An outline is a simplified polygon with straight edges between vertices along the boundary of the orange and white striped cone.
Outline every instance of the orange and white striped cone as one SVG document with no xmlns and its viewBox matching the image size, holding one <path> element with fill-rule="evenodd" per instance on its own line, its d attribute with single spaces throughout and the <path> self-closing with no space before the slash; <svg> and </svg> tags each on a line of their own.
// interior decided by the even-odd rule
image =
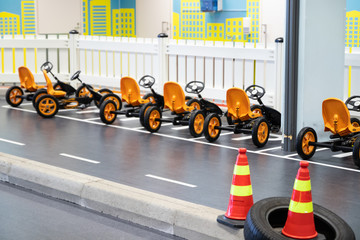
<svg viewBox="0 0 360 240">
<path fill-rule="evenodd" d="M 317 233 L 315 229 L 311 188 L 310 176 L 308 168 L 309 163 L 305 161 L 300 161 L 300 168 L 296 177 L 293 189 L 293 191 L 288 211 L 288 216 L 284 227 L 282 230 L 282 232 L 285 236 L 297 239 L 311 239 L 317 236 Z"/>
<path fill-rule="evenodd" d="M 228 226 L 239 228 L 243 228 L 246 217 L 249 210 L 253 204 L 253 199 L 251 182 L 250 177 L 250 171 L 246 154 L 246 148 L 240 148 L 239 151 L 234 169 L 232 183 L 230 193 L 230 197 L 227 212 L 223 215 L 218 216 L 217 221 Z"/>
</svg>

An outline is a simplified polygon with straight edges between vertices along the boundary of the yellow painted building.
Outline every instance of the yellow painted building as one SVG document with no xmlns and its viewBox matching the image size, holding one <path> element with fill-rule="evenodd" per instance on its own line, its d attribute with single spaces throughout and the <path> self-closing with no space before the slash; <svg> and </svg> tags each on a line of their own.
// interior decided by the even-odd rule
<svg viewBox="0 0 360 240">
<path fill-rule="evenodd" d="M 36 27 L 35 18 L 35 1 L 28 1 L 25 0 L 21 1 L 21 9 L 22 29 L 22 34 L 29 35 L 35 35 L 36 33 L 35 25 Z"/>
<path fill-rule="evenodd" d="M 259 42 L 260 38 L 260 28 L 259 24 L 260 20 L 260 0 L 247 0 L 247 18 L 248 16 L 251 20 L 251 26 L 250 31 L 251 33 L 249 37 L 249 42 L 255 42 L 253 43 Z"/>
<path fill-rule="evenodd" d="M 248 40 L 248 36 L 245 34 L 244 36 L 243 22 L 243 18 L 230 18 L 226 19 L 225 27 L 226 37 L 225 39 L 228 41 L 243 42 L 247 42 Z"/>
<path fill-rule="evenodd" d="M 179 19 L 180 21 L 179 14 L 175 12 L 173 12 L 173 39 L 180 39 L 180 35 L 181 33 L 180 28 L 180 24 Z"/>
<path fill-rule="evenodd" d="M 200 0 L 182 0 L 181 3 L 181 38 L 188 39 L 201 40 L 206 38 L 205 33 L 205 13 L 200 12 Z"/>
<path fill-rule="evenodd" d="M 112 32 L 113 36 L 118 36 L 118 37 L 122 36 L 120 34 L 120 9 L 113 9 L 112 12 Z"/>
<path fill-rule="evenodd" d="M 122 37 L 136 37 L 135 30 L 135 13 L 134 9 L 130 8 L 121 8 L 120 11 L 120 32 Z"/>
<path fill-rule="evenodd" d="M 9 35 L 20 34 L 20 17 L 19 15 L 6 12 L 0 12 L 0 35 Z"/>
<path fill-rule="evenodd" d="M 110 36 L 111 34 L 111 1 L 109 0 L 91 0 L 90 3 L 90 31 L 91 35 L 103 35 Z"/>
<path fill-rule="evenodd" d="M 207 26 L 207 36 L 206 40 L 217 41 L 223 41 L 224 39 L 224 24 L 222 23 L 208 23 Z"/>
<path fill-rule="evenodd" d="M 347 47 L 360 47 L 360 12 L 358 11 L 350 11 L 346 13 L 346 36 L 345 43 Z"/>
<path fill-rule="evenodd" d="M 88 27 L 89 25 L 88 19 L 89 15 L 88 0 L 83 0 L 83 10 L 82 8 L 83 12 L 83 35 L 88 35 L 89 33 Z"/>
</svg>

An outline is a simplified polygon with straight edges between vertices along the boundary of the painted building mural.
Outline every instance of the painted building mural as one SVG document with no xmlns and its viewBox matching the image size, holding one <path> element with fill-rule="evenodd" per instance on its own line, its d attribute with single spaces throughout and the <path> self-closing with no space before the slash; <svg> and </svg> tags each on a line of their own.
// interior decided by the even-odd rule
<svg viewBox="0 0 360 240">
<path fill-rule="evenodd" d="M 223 0 L 223 10 L 218 12 L 201 12 L 200 0 L 173 0 L 173 38 L 178 39 L 210 40 L 219 41 L 254 42 L 255 43 L 259 42 L 260 36 L 260 0 Z"/>
<path fill-rule="evenodd" d="M 347 12 L 346 13 L 346 30 L 345 45 L 348 47 L 360 47 L 360 1 L 358 0 L 347 0 L 346 5 Z"/>
</svg>

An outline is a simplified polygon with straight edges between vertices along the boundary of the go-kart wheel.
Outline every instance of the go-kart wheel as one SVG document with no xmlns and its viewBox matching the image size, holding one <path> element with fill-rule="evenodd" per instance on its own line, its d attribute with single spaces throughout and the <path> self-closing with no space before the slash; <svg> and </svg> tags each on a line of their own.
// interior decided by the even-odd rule
<svg viewBox="0 0 360 240">
<path fill-rule="evenodd" d="M 99 103 L 101 107 L 102 103 L 103 103 L 108 100 L 111 100 L 115 102 L 117 107 L 117 110 L 121 110 L 122 106 L 122 102 L 119 96 L 113 93 L 109 93 L 105 95 L 101 98 Z"/>
<path fill-rule="evenodd" d="M 202 135 L 204 128 L 204 121 L 205 117 L 203 112 L 200 110 L 196 110 L 191 113 L 189 121 L 189 126 L 190 134 L 194 137 L 199 137 Z"/>
<path fill-rule="evenodd" d="M 148 103 L 147 103 L 141 106 L 139 113 L 139 119 L 142 126 L 146 126 L 144 124 L 145 115 L 148 109 L 152 106 L 154 105 L 150 102 Z"/>
<path fill-rule="evenodd" d="M 143 99 L 151 101 L 149 102 L 155 104 L 156 102 L 155 98 L 153 93 L 149 93 L 145 94 L 142 98 Z"/>
<path fill-rule="evenodd" d="M 92 96 L 91 92 L 88 90 L 86 86 L 81 86 L 76 90 L 75 95 L 77 97 L 87 97 L 91 98 Z"/>
<path fill-rule="evenodd" d="M 151 107 L 146 111 L 144 121 L 144 127 L 150 132 L 155 132 L 159 130 L 161 126 L 161 122 L 156 120 L 157 119 L 162 117 L 162 114 L 161 109 L 156 106 L 152 106 L 154 107 Z"/>
<path fill-rule="evenodd" d="M 189 106 L 193 106 L 195 109 L 196 110 L 201 110 L 201 108 L 200 101 L 197 99 L 191 99 L 185 103 L 187 104 L 185 105 Z"/>
<path fill-rule="evenodd" d="M 46 95 L 47 95 L 47 90 L 45 89 L 38 89 L 40 90 L 36 91 L 34 95 L 32 100 L 32 104 L 34 108 L 36 107 L 36 103 L 41 96 Z"/>
<path fill-rule="evenodd" d="M 191 99 L 193 98 L 189 96 L 185 96 L 185 102 L 187 102 Z"/>
<path fill-rule="evenodd" d="M 235 123 L 231 116 L 230 117 L 227 110 L 224 115 L 226 118 L 228 125 L 234 125 Z"/>
<path fill-rule="evenodd" d="M 256 121 L 252 129 L 252 140 L 254 144 L 255 145 L 260 148 L 265 146 L 268 140 L 270 131 L 270 128 L 268 123 L 264 117 L 261 117 L 255 120 Z"/>
<path fill-rule="evenodd" d="M 360 137 L 357 137 L 354 143 L 353 150 L 353 160 L 355 165 L 360 168 Z"/>
<path fill-rule="evenodd" d="M 20 97 L 24 95 L 24 94 L 23 90 L 19 87 L 17 86 L 13 86 L 8 89 L 6 93 L 6 100 L 9 105 L 13 107 L 17 107 L 18 106 L 23 102 L 23 98 Z"/>
<path fill-rule="evenodd" d="M 115 113 L 117 106 L 117 104 L 112 100 L 107 100 L 103 102 L 100 107 L 100 117 L 103 123 L 108 124 L 112 124 L 115 120 L 117 116 L 117 113 Z"/>
<path fill-rule="evenodd" d="M 36 103 L 35 108 L 38 114 L 43 117 L 46 118 L 50 118 L 54 116 L 55 116 L 59 109 L 59 103 L 57 99 L 54 96 L 45 94 L 47 95 L 40 96 L 37 102 Z"/>
<path fill-rule="evenodd" d="M 62 89 L 59 83 L 55 83 L 53 86 L 54 90 L 62 90 Z"/>
<path fill-rule="evenodd" d="M 217 140 L 220 135 L 221 131 L 221 129 L 216 129 L 216 127 L 220 127 L 221 125 L 221 118 L 215 113 L 211 113 L 205 118 L 204 127 L 204 133 L 205 137 L 209 142 L 213 142 Z"/>
<path fill-rule="evenodd" d="M 302 159 L 307 160 L 311 158 L 314 154 L 316 150 L 316 146 L 310 145 L 309 142 L 313 142 L 316 143 L 317 141 L 317 135 L 314 129 L 309 127 L 305 127 L 298 133 L 296 141 L 296 149 L 298 154 Z"/>
<path fill-rule="evenodd" d="M 263 112 L 264 114 L 263 108 L 259 105 L 253 105 L 250 107 L 251 111 L 251 112 L 255 113 L 259 113 L 262 117 L 264 115 Z"/>
<path fill-rule="evenodd" d="M 360 127 L 360 120 L 356 118 L 351 118 L 350 120 L 353 127 Z"/>
<path fill-rule="evenodd" d="M 259 201 L 254 204 L 249 211 L 246 218 L 244 228 L 244 235 L 245 239 L 258 240 L 294 240 L 292 238 L 287 237 L 280 232 L 285 225 L 288 214 L 288 210 L 290 202 L 290 198 L 282 197 L 273 197 L 271 198 L 267 198 Z M 329 210 L 316 204 L 313 204 L 314 223 L 318 235 L 315 239 L 355 240 L 355 236 L 353 231 L 349 225 L 341 218 Z"/>
<path fill-rule="evenodd" d="M 105 94 L 113 93 L 112 91 L 106 88 L 102 88 L 104 89 L 101 89 L 97 92 L 100 93 L 102 95 L 107 95 Z M 100 100 L 94 100 L 94 103 L 97 108 L 100 108 Z"/>
</svg>

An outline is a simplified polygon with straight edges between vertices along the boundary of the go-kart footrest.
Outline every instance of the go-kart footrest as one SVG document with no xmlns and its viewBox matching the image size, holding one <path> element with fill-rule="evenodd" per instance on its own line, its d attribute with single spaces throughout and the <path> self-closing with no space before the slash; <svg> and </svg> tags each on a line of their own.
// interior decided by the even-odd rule
<svg viewBox="0 0 360 240">
<path fill-rule="evenodd" d="M 172 118 L 170 121 L 170 119 L 156 118 L 155 121 L 164 122 L 172 123 L 173 122 Z"/>
<path fill-rule="evenodd" d="M 234 127 L 225 126 L 227 127 L 223 126 L 214 126 L 215 129 L 218 129 L 230 131 L 234 131 Z"/>
</svg>

